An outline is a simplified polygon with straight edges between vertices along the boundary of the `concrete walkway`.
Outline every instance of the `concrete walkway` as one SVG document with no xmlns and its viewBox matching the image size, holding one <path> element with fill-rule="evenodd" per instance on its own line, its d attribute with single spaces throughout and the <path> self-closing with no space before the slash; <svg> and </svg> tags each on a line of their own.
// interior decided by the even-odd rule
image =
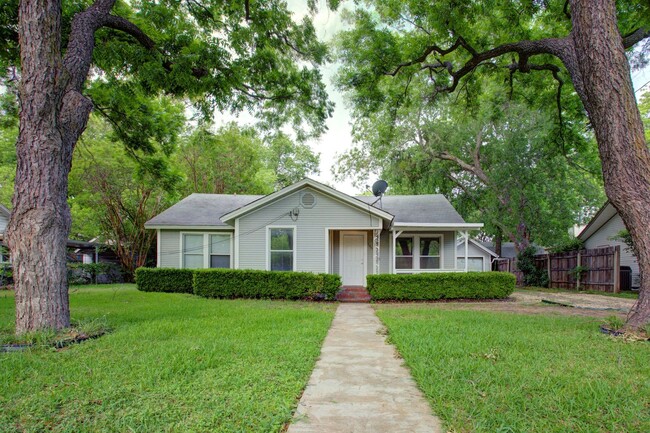
<svg viewBox="0 0 650 433">
<path fill-rule="evenodd" d="M 381 332 L 383 327 L 369 304 L 340 304 L 322 349 L 321 355 L 299 404 L 288 433 L 387 432 L 441 432 L 440 422 L 432 413 L 431 409 L 392 346 L 387 344 Z"/>
</svg>

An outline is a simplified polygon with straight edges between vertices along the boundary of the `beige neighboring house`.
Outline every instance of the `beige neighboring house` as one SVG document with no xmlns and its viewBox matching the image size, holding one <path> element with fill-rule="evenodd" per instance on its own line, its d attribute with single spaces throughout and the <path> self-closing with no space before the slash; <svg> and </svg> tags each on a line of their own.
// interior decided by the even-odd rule
<svg viewBox="0 0 650 433">
<path fill-rule="evenodd" d="M 584 243 L 586 249 L 616 246 L 620 246 L 620 265 L 630 267 L 632 275 L 631 286 L 637 289 L 640 285 L 638 261 L 635 256 L 622 241 L 613 239 L 617 236 L 619 232 L 626 229 L 622 219 L 611 203 L 607 202 L 596 214 L 585 228 L 582 230 L 578 236 Z"/>
<path fill-rule="evenodd" d="M 157 267 L 190 268 L 221 268 L 297 271 L 340 274 L 344 286 L 366 286 L 366 275 L 386 273 L 467 272 L 467 266 L 458 267 L 457 238 L 462 236 L 469 244 L 469 231 L 481 228 L 483 224 L 465 222 L 443 195 L 386 195 L 381 198 L 370 196 L 351 196 L 310 179 L 305 179 L 267 196 L 192 194 L 146 223 L 144 227 L 158 231 Z"/>
<path fill-rule="evenodd" d="M 5 205 L 0 204 L 0 246 L 4 246 L 4 233 L 7 225 L 9 221 L 10 213 L 9 209 L 4 206 Z M 0 263 L 8 262 L 9 258 L 4 248 L 0 252 Z"/>
</svg>

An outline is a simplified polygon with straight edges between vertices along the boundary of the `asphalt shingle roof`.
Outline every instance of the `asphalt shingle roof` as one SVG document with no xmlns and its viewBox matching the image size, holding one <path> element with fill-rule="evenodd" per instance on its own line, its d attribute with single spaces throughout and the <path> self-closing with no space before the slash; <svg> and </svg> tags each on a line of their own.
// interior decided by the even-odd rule
<svg viewBox="0 0 650 433">
<path fill-rule="evenodd" d="M 465 222 L 460 215 L 443 195 L 439 194 L 432 194 L 428 195 L 387 195 L 382 198 L 380 202 L 375 203 L 375 206 L 381 208 L 385 211 L 395 216 L 395 223 L 447 223 L 452 224 Z M 372 203 L 376 201 L 378 197 L 370 196 L 357 196 L 356 198 L 367 203 Z"/>
<path fill-rule="evenodd" d="M 160 226 L 228 226 L 219 219 L 224 215 L 263 197 L 258 195 L 192 194 L 147 222 L 147 225 Z M 464 223 L 463 219 L 443 195 L 434 194 L 432 195 L 408 195 L 384 196 L 381 201 L 374 204 L 374 206 L 394 215 L 396 223 Z M 373 196 L 357 196 L 356 198 L 366 203 L 373 203 L 378 199 Z"/>
</svg>

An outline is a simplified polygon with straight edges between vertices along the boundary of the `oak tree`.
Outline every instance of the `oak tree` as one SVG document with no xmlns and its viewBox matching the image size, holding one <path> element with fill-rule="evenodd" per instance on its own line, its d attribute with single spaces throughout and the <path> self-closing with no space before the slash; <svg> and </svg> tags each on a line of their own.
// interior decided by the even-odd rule
<svg viewBox="0 0 650 433">
<path fill-rule="evenodd" d="M 606 194 L 621 216 L 639 251 L 638 260 L 641 273 L 640 297 L 628 317 L 627 326 L 638 327 L 650 322 L 650 183 L 650 155 L 634 93 L 626 50 L 641 46 L 634 60 L 643 63 L 648 52 L 650 32 L 650 6 L 648 2 L 603 0 L 510 1 L 502 0 L 469 1 L 405 2 L 390 0 L 368 0 L 355 13 L 353 30 L 359 42 L 347 56 L 348 71 L 357 71 L 347 75 L 347 88 L 363 91 L 353 93 L 352 102 L 371 109 L 374 95 L 380 99 L 380 89 L 386 79 L 398 80 L 406 89 L 413 77 L 425 75 L 429 80 L 429 95 L 459 91 L 478 69 L 502 70 L 512 77 L 522 74 L 552 77 L 558 84 L 558 92 L 575 91 L 585 109 L 598 143 Z"/>
<path fill-rule="evenodd" d="M 75 146 L 94 108 L 110 121 L 120 139 L 130 150 L 147 153 L 157 141 L 148 102 L 161 93 L 186 100 L 207 117 L 215 110 L 252 111 L 269 130 L 289 122 L 305 134 L 320 134 L 331 109 L 317 66 L 327 59 L 326 47 L 317 41 L 314 29 L 308 17 L 295 23 L 284 2 L 275 0 L 261 2 L 201 0 L 124 1 L 101 0 L 66 3 L 63 10 L 61 0 L 20 0 L 17 21 L 11 21 L 6 6 L 2 8 L 0 32 L 3 63 L 19 67 L 20 128 L 16 148 L 17 165 L 12 216 L 5 236 L 13 258 L 16 298 L 16 334 L 46 328 L 58 329 L 69 326 L 69 311 L 65 247 L 71 221 L 67 202 L 68 178 Z M 19 41 L 19 65 L 16 60 L 17 48 L 15 41 Z"/>
</svg>

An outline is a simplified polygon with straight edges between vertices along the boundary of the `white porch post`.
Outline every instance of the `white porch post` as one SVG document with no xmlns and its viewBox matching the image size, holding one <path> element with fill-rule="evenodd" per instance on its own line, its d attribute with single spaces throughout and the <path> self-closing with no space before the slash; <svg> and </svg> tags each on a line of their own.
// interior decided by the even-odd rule
<svg viewBox="0 0 650 433">
<path fill-rule="evenodd" d="M 374 229 L 373 232 L 374 262 L 374 273 L 379 275 L 380 271 L 380 236 L 381 230 Z"/>
<path fill-rule="evenodd" d="M 468 248 L 469 232 L 465 230 L 460 232 L 464 240 L 464 272 L 468 272 Z"/>
<path fill-rule="evenodd" d="M 393 242 L 392 257 L 392 261 L 393 265 L 392 269 L 392 273 L 396 274 L 396 239 L 404 232 L 402 231 L 397 232 L 394 230 L 392 231 L 393 235 L 392 238 Z"/>
</svg>

